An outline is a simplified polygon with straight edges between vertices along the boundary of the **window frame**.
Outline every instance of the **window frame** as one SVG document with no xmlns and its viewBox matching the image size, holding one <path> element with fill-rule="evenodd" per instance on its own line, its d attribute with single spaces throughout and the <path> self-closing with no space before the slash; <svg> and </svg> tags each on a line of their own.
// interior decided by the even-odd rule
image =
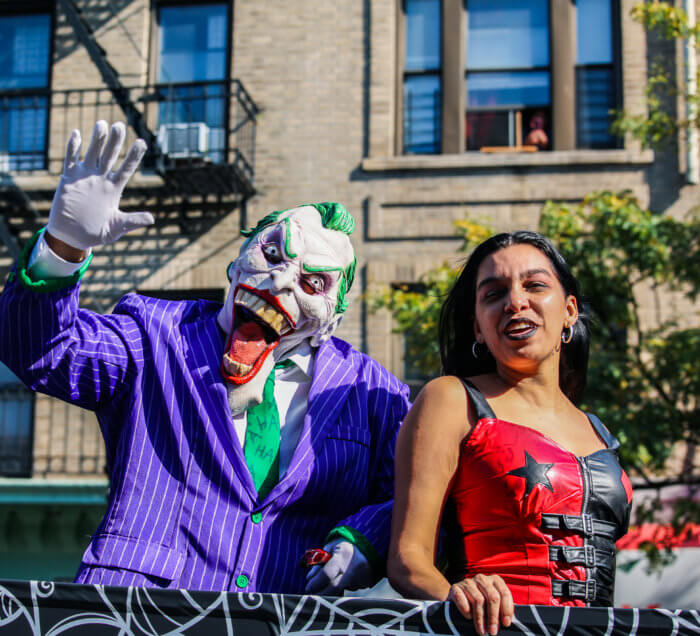
<svg viewBox="0 0 700 636">
<path fill-rule="evenodd" d="M 577 60 L 576 41 L 576 5 L 574 1 L 549 0 L 550 75 L 551 109 L 551 134 L 550 151 L 588 150 L 578 148 L 576 79 Z M 442 0 L 442 149 L 439 155 L 477 153 L 477 151 L 466 151 L 466 30 L 467 0 Z M 402 98 L 406 41 L 406 24 L 403 0 L 395 0 L 397 41 L 395 104 L 395 135 L 394 152 L 397 157 L 407 155 L 403 151 L 403 130 L 404 106 Z M 613 8 L 613 72 L 616 90 L 616 102 L 619 107 L 622 101 L 621 12 L 618 0 L 610 0 Z M 612 150 L 624 148 L 621 139 L 617 145 L 606 150 Z"/>
<path fill-rule="evenodd" d="M 51 124 L 53 71 L 55 48 L 55 36 L 57 3 L 46 0 L 24 0 L 21 4 L 3 5 L 0 9 L 0 18 L 7 17 L 17 17 L 37 15 L 47 15 L 49 19 L 48 46 L 48 64 L 46 85 L 42 87 L 30 87 L 10 89 L 0 89 L 0 100 L 16 98 L 44 97 L 46 101 L 46 113 L 43 140 L 43 148 L 41 166 L 15 169 L 11 169 L 10 172 L 31 172 L 47 170 L 48 166 Z M 8 159 L 12 155 L 8 152 Z M 20 167 L 22 163 L 20 159 L 19 163 Z"/>
<path fill-rule="evenodd" d="M 444 91 L 445 63 L 445 44 L 446 38 L 445 29 L 446 25 L 445 12 L 445 5 L 450 0 L 436 0 L 439 4 L 441 26 L 440 27 L 440 45 L 441 63 L 437 70 L 409 70 L 405 69 L 406 51 L 406 0 L 396 0 L 398 4 L 397 14 L 399 18 L 397 27 L 399 35 L 397 48 L 398 52 L 398 63 L 401 70 L 397 91 L 398 116 L 397 123 L 397 138 L 396 142 L 397 154 L 443 154 L 445 132 L 444 125 L 446 120 L 444 110 L 445 106 Z M 438 144 L 439 149 L 437 153 L 409 153 L 405 151 L 405 135 L 404 86 L 407 77 L 435 77 L 439 79 L 441 96 L 439 129 L 440 133 Z"/>
<path fill-rule="evenodd" d="M 608 0 L 611 6 L 612 32 L 612 64 L 579 64 L 575 57 L 574 63 L 574 81 L 576 82 L 579 69 L 612 66 L 614 96 L 614 102 L 617 108 L 621 107 L 623 95 L 621 58 L 622 54 L 622 19 L 620 3 L 618 0 Z M 578 145 L 579 136 L 578 119 L 574 122 L 575 130 L 575 148 L 582 150 L 596 150 L 596 148 L 585 148 Z M 620 149 L 625 146 L 621 137 L 616 136 L 614 145 L 603 149 L 599 147 L 597 150 Z M 579 90 L 575 90 L 575 112 L 579 113 L 580 97 Z"/>
<path fill-rule="evenodd" d="M 465 61 L 463 69 L 463 88 L 465 95 L 465 102 L 464 115 L 465 121 L 470 113 L 507 113 L 509 121 L 508 126 L 508 142 L 507 147 L 515 147 L 523 145 L 522 136 L 523 132 L 522 123 L 522 112 L 546 109 L 549 113 L 549 119 L 552 120 L 553 85 L 552 76 L 552 34 L 551 2 L 547 0 L 547 54 L 549 62 L 546 66 L 541 65 L 524 67 L 497 67 L 485 69 L 477 68 L 468 68 L 468 57 Z M 470 107 L 468 102 L 469 86 L 468 75 L 486 75 L 500 73 L 532 74 L 546 72 L 549 78 L 548 104 L 518 104 Z M 480 149 L 469 149 L 465 130 L 465 152 L 474 152 Z M 465 21 L 468 14 L 468 6 L 469 0 L 464 0 Z M 465 50 L 468 45 L 469 35 L 467 31 L 465 35 Z M 520 118 L 520 127 L 514 122 Z M 517 139 L 519 131 L 522 139 Z M 512 125 L 510 119 L 514 120 Z M 549 128 L 552 128 L 551 122 Z"/>
<path fill-rule="evenodd" d="M 230 86 L 233 69 L 233 36 L 234 18 L 233 3 L 229 0 L 207 0 L 200 2 L 193 0 L 151 0 L 149 66 L 148 70 L 149 84 L 153 89 L 154 94 L 159 94 L 162 89 L 169 86 L 193 87 L 220 84 L 224 86 L 223 94 L 219 99 L 224 100 L 224 148 L 220 151 L 225 159 L 229 156 L 231 128 L 231 91 Z M 177 82 L 170 84 L 159 82 L 158 77 L 160 50 L 160 10 L 164 8 L 179 7 L 199 7 L 203 4 L 224 6 L 226 10 L 226 22 L 227 32 L 225 56 L 226 60 L 226 66 L 223 79 L 214 81 Z M 159 108 L 157 103 L 147 104 L 147 120 L 154 129 L 158 127 Z"/>
</svg>

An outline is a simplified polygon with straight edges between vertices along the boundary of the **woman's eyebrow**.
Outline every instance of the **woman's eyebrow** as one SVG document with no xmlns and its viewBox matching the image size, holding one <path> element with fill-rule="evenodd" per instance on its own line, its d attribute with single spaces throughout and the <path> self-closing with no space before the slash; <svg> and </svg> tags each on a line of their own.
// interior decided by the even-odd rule
<svg viewBox="0 0 700 636">
<path fill-rule="evenodd" d="M 521 273 L 520 279 L 528 278 L 537 274 L 544 274 L 551 277 L 551 272 L 544 268 L 533 268 Z M 503 281 L 507 279 L 507 277 L 501 277 L 491 276 L 486 278 L 479 282 L 476 289 L 478 290 L 484 286 L 491 283 L 495 283 Z"/>
<path fill-rule="evenodd" d="M 501 281 L 505 279 L 502 277 L 498 277 L 492 276 L 484 279 L 477 285 L 477 290 L 488 284 Z"/>
<path fill-rule="evenodd" d="M 551 277 L 551 272 L 544 268 L 534 268 L 521 273 L 521 279 L 528 278 L 537 274 L 544 274 Z"/>
</svg>

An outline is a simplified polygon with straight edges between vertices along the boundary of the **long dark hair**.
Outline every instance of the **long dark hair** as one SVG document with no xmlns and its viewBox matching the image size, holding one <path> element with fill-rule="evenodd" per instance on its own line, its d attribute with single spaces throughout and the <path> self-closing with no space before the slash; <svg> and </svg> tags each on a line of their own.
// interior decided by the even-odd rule
<svg viewBox="0 0 700 636">
<path fill-rule="evenodd" d="M 488 239 L 474 249 L 441 309 L 439 325 L 439 341 L 443 374 L 468 377 L 496 371 L 495 359 L 483 348 L 477 345 L 479 357 L 475 358 L 471 351 L 475 340 L 473 328 L 476 300 L 476 280 L 479 267 L 487 256 L 504 248 L 517 244 L 528 244 L 540 250 L 550 261 L 566 295 L 573 295 L 578 303 L 579 317 L 573 328 L 573 335 L 569 344 L 562 344 L 559 371 L 559 384 L 564 394 L 575 404 L 579 404 L 585 387 L 590 343 L 589 318 L 585 311 L 579 284 L 562 256 L 545 237 L 538 233 L 529 231 L 519 231 L 512 233 L 501 233 Z"/>
</svg>

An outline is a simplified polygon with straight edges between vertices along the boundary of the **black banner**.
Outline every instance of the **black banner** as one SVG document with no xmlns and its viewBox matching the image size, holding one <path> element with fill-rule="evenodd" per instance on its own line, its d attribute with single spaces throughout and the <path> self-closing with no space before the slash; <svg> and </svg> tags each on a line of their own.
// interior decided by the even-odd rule
<svg viewBox="0 0 700 636">
<path fill-rule="evenodd" d="M 210 636 L 252 636 L 310 634 L 320 635 L 465 634 L 475 634 L 472 625 L 449 603 L 365 598 L 254 594 L 110 587 L 34 581 L 0 581 L 0 628 L 3 636 L 78 634 L 132 635 L 199 634 Z M 498 633 L 534 635 L 564 634 L 613 636 L 617 635 L 700 634 L 700 614 L 697 610 L 565 608 L 537 606 L 517 606 L 513 626 Z"/>
</svg>

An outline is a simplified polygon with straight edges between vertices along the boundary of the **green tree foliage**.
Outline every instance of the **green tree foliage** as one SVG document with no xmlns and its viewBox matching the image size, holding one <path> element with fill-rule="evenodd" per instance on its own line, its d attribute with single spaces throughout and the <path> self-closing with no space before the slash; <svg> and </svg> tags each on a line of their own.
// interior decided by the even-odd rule
<svg viewBox="0 0 700 636">
<path fill-rule="evenodd" d="M 597 413 L 620 437 L 624 462 L 643 474 L 663 467 L 674 444 L 679 441 L 696 444 L 700 441 L 698 397 L 700 393 L 700 328 L 679 328 L 675 321 L 667 319 L 645 327 L 637 294 L 643 287 L 672 289 L 695 299 L 700 289 L 700 224 L 697 218 L 684 222 L 652 213 L 641 207 L 631 194 L 603 192 L 587 196 L 582 203 L 574 206 L 552 203 L 545 204 L 540 223 L 541 232 L 552 239 L 580 280 L 593 321 L 589 382 L 585 397 L 585 407 Z"/>
<path fill-rule="evenodd" d="M 376 311 L 383 308 L 391 311 L 396 327 L 395 331 L 403 334 L 405 343 L 405 356 L 411 363 L 412 368 L 425 378 L 435 377 L 439 374 L 440 358 L 437 334 L 440 308 L 443 301 L 458 275 L 458 270 L 444 263 L 423 276 L 418 286 L 400 284 L 393 288 L 385 290 L 368 298 L 368 304 L 371 311 Z M 467 252 L 493 234 L 492 229 L 486 225 L 463 220 L 455 224 L 464 241 L 459 251 Z"/>
<path fill-rule="evenodd" d="M 687 86 L 677 85 L 674 64 L 675 57 L 662 49 L 656 52 L 649 64 L 650 69 L 646 88 L 647 102 L 647 114 L 633 114 L 623 111 L 616 112 L 612 131 L 620 135 L 628 133 L 642 142 L 644 147 L 659 147 L 672 140 L 677 132 L 700 127 L 700 96 L 695 92 L 690 92 Z M 670 43 L 689 38 L 695 38 L 696 45 L 700 45 L 700 25 L 690 26 L 687 15 L 683 10 L 668 2 L 655 1 L 651 2 L 642 2 L 633 7 L 631 14 L 636 21 L 643 25 L 649 34 L 661 42 L 666 41 Z M 690 117 L 681 117 L 676 112 L 677 99 L 680 95 L 696 114 Z M 696 87 L 700 85 L 696 80 Z"/>
<path fill-rule="evenodd" d="M 582 407 L 597 414 L 620 439 L 622 461 L 631 472 L 654 484 L 675 443 L 700 444 L 700 328 L 681 328 L 674 320 L 644 322 L 638 297 L 640 290 L 673 291 L 695 300 L 700 290 L 700 218 L 680 221 L 645 210 L 629 192 L 591 194 L 577 205 L 549 202 L 543 207 L 539 230 L 556 245 L 582 284 L 587 310 L 592 318 L 592 340 L 587 389 Z M 408 355 L 427 377 L 439 375 L 437 327 L 440 306 L 458 272 L 444 264 L 424 276 L 422 292 L 400 287 L 387 290 L 371 299 L 374 309 L 387 308 L 394 317 L 397 331 L 405 335 Z M 464 241 L 461 250 L 467 252 L 493 233 L 488 227 L 465 221 L 457 224 Z M 700 521 L 698 506 L 679 505 L 673 514 L 673 524 L 681 528 L 686 521 Z M 663 554 L 648 545 L 651 565 L 664 563 Z M 659 508 L 653 506 L 643 509 L 637 521 L 653 519 Z M 670 476 L 671 481 L 684 482 L 686 475 Z"/>
</svg>

